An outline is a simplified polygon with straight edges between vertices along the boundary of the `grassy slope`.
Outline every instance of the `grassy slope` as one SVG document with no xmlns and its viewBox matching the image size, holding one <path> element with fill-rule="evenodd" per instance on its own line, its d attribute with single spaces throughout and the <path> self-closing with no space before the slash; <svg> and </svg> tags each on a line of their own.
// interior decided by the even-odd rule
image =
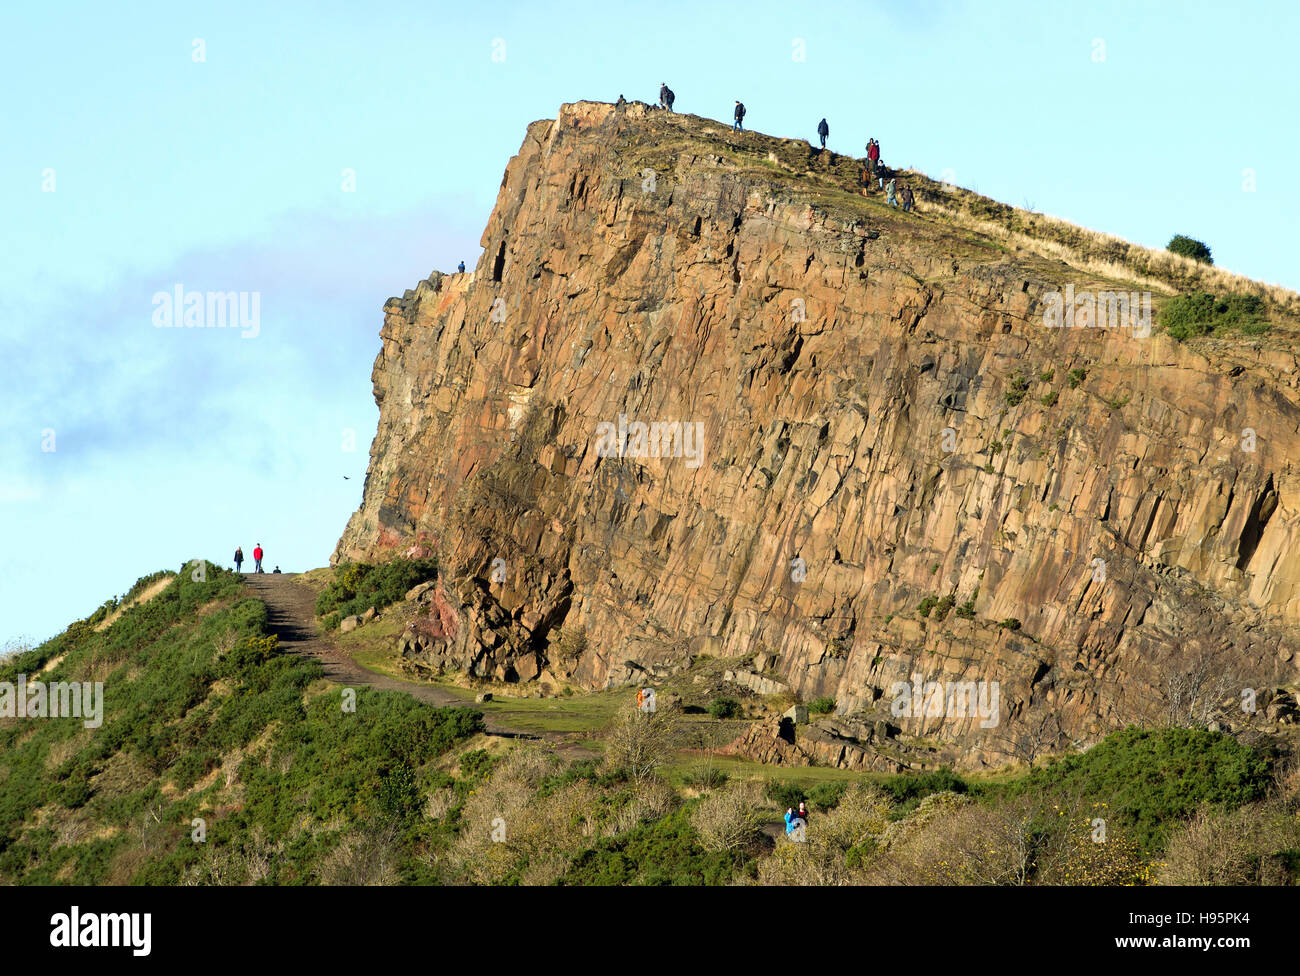
<svg viewBox="0 0 1300 976">
<path fill-rule="evenodd" d="M 354 713 L 344 713 L 339 689 L 322 679 L 318 664 L 279 653 L 266 633 L 265 605 L 247 597 L 237 576 L 209 566 L 206 582 L 196 583 L 184 572 L 149 602 L 131 607 L 101 633 L 93 628 L 118 607 L 112 603 L 44 645 L 3 663 L 0 680 L 15 681 L 57 660 L 43 680 L 104 681 L 104 721 L 98 729 L 85 729 L 79 719 L 0 718 L 0 881 L 104 883 L 267 880 L 286 884 L 317 880 L 322 859 L 348 833 L 391 822 L 409 880 L 418 878 L 417 850 L 436 841 L 431 827 L 410 816 L 435 762 L 451 745 L 481 728 L 478 714 L 464 709 L 434 709 L 399 694 L 360 690 Z M 195 817 L 206 821 L 206 840 L 191 839 Z M 123 601 L 154 581 L 148 577 Z"/>
</svg>

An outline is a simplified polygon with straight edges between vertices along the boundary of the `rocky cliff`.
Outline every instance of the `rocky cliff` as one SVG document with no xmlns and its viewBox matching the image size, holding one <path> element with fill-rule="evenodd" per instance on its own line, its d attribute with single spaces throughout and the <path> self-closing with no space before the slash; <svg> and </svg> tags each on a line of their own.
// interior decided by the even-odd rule
<svg viewBox="0 0 1300 976">
<path fill-rule="evenodd" d="M 694 117 L 583 102 L 530 126 L 519 154 L 509 162 L 473 273 L 433 276 L 387 304 L 372 381 L 381 413 L 361 507 L 340 539 L 334 562 L 428 548 L 445 568 L 432 620 L 407 646 L 429 660 L 515 681 L 560 676 L 593 688 L 669 672 L 702 655 L 737 657 L 801 697 L 834 696 L 839 719 L 886 725 L 971 763 L 1085 744 L 1125 722 L 1204 717 L 1254 688 L 1264 709 L 1273 689 L 1294 681 L 1300 604 L 1300 484 L 1291 461 L 1300 451 L 1297 359 L 1278 340 L 1177 342 L 1130 319 L 1051 329 L 1044 320 L 1065 293 L 1144 292 L 1151 283 L 1100 276 L 1057 248 L 998 239 L 944 213 L 945 188 L 914 175 L 920 213 L 905 214 L 860 191 L 860 162 Z M 974 705 L 980 683 L 997 686 L 992 721 Z M 971 703 L 953 702 L 953 682 L 970 682 Z"/>
</svg>

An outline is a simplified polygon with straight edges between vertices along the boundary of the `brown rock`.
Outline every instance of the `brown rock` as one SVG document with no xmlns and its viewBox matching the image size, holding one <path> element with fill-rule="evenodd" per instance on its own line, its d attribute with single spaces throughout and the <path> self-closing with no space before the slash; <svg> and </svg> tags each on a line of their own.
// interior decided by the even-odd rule
<svg viewBox="0 0 1300 976">
<path fill-rule="evenodd" d="M 900 683 L 997 684 L 999 713 L 891 715 L 901 737 L 926 736 L 969 764 L 1005 762 L 1030 749 L 1049 717 L 1060 723 L 1044 749 L 1095 741 L 1112 728 L 1167 719 L 1170 681 L 1203 670 L 1241 688 L 1290 685 L 1297 667 L 1277 651 L 1300 621 L 1299 416 L 1296 358 L 1283 342 L 1178 344 L 1159 331 L 1143 340 L 1116 329 L 1044 327 L 1050 295 L 1100 287 L 1095 272 L 1025 238 L 1012 253 L 945 221 L 920 221 L 854 195 L 860 161 L 827 155 L 810 181 L 794 144 L 752 133 L 742 143 L 689 117 L 581 102 L 529 127 L 484 232 L 484 273 L 431 278 L 387 305 L 372 381 L 381 412 L 362 504 L 345 529 L 333 559 L 373 559 L 436 546 L 444 573 L 430 597 L 429 637 L 458 668 L 539 674 L 547 634 L 559 626 L 571 640 L 573 681 L 595 689 L 681 666 L 688 654 L 740 657 L 761 646 L 776 657 L 774 685 L 808 698 L 830 694 L 844 714 L 890 705 Z M 511 559 L 511 607 L 480 584 L 483 568 L 502 553 Z M 978 591 L 973 618 L 916 612 L 923 598 L 953 596 L 958 608 Z M 944 190 L 912 175 L 921 205 Z M 1018 216 L 988 201 L 988 219 Z M 840 762 L 864 762 L 843 742 Z"/>
</svg>

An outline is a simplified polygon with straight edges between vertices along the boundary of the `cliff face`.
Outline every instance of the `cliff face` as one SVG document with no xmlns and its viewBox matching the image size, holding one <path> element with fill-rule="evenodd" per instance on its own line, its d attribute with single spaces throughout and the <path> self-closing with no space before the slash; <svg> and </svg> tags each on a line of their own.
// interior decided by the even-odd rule
<svg viewBox="0 0 1300 976">
<path fill-rule="evenodd" d="M 509 165 L 473 273 L 432 277 L 388 304 L 372 381 L 381 411 L 361 508 L 350 520 L 333 559 L 378 559 L 418 544 L 437 551 L 445 572 L 436 625 L 411 644 L 418 655 L 526 681 L 551 672 L 595 688 L 673 670 L 694 656 L 756 654 L 755 670 L 805 697 L 835 696 L 840 716 L 881 718 L 970 762 L 1083 743 L 1127 722 L 1151 720 L 1294 680 L 1300 599 L 1297 360 L 1263 342 L 1185 348 L 1159 333 L 1143 338 L 1124 328 L 1046 328 L 1043 313 L 1054 292 L 1143 288 L 1076 269 L 1053 257 L 1006 247 L 925 211 L 937 188 L 919 193 L 921 214 L 903 214 L 854 191 L 858 162 L 688 116 L 580 102 L 531 127 Z M 999 716 L 898 713 L 895 683 L 998 682 Z M 927 617 L 916 610 L 925 598 L 949 598 Z"/>
</svg>

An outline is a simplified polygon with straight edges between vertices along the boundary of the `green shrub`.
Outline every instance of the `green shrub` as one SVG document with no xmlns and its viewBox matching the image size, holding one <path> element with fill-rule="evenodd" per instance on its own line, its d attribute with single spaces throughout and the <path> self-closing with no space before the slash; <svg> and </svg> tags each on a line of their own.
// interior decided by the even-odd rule
<svg viewBox="0 0 1300 976">
<path fill-rule="evenodd" d="M 726 773 L 714 766 L 710 765 L 688 770 L 683 776 L 683 781 L 685 785 L 698 789 L 717 789 L 725 785 L 729 778 Z"/>
<path fill-rule="evenodd" d="M 932 611 L 939 602 L 938 598 L 933 596 L 926 596 L 918 605 L 917 610 L 922 617 L 929 618 Z"/>
<path fill-rule="evenodd" d="M 1172 237 L 1167 246 L 1168 251 L 1207 264 L 1213 265 L 1211 249 L 1204 243 L 1181 234 L 1177 234 Z"/>
<path fill-rule="evenodd" d="M 333 581 L 319 594 L 316 604 L 316 615 L 332 619 L 332 613 L 336 612 L 339 619 L 346 616 L 363 613 L 372 606 L 379 609 L 401 600 L 407 591 L 418 584 L 437 577 L 438 565 L 436 559 L 394 559 L 378 565 L 355 563 L 338 568 Z"/>
<path fill-rule="evenodd" d="M 1021 374 L 1017 374 L 1010 380 L 1009 387 L 1005 394 L 1005 398 L 1008 405 L 1013 407 L 1016 406 L 1025 399 L 1029 385 L 1029 380 Z"/>
<path fill-rule="evenodd" d="M 708 707 L 709 714 L 717 720 L 734 718 L 740 711 L 740 703 L 732 698 L 723 697 L 714 699 Z"/>
<path fill-rule="evenodd" d="M 598 841 L 596 845 L 575 857 L 569 870 L 557 883 L 561 885 L 660 885 L 691 886 L 728 884 L 745 862 L 747 856 L 741 851 L 708 852 L 704 849 L 688 815 L 694 804 L 688 804 L 659 820 L 643 824 L 624 834 Z"/>
<path fill-rule="evenodd" d="M 476 749 L 465 752 L 460 758 L 459 767 L 462 775 L 467 778 L 475 780 L 485 779 L 490 775 L 494 762 L 492 755 L 486 749 Z"/>
<path fill-rule="evenodd" d="M 1173 728 L 1146 730 L 1131 728 L 1113 734 L 1085 753 L 1064 758 L 1034 771 L 1012 787 L 1010 793 L 1055 797 L 1064 805 L 1079 797 L 1104 805 L 1110 819 L 1133 835 L 1146 851 L 1159 849 L 1170 830 L 1204 803 L 1232 809 L 1265 796 L 1271 779 L 1271 758 L 1226 735 L 1199 729 Z"/>
<path fill-rule="evenodd" d="M 1059 395 L 1056 391 L 1051 391 L 1040 398 L 1040 403 L 1045 406 L 1050 407 L 1055 405 L 1058 401 Z"/>
<path fill-rule="evenodd" d="M 1087 368 L 1074 368 L 1069 370 L 1067 375 L 1069 387 L 1073 389 L 1081 385 L 1088 374 Z"/>
<path fill-rule="evenodd" d="M 823 696 L 812 700 L 808 705 L 809 712 L 813 714 L 824 714 L 831 713 L 835 710 L 836 704 L 835 698 L 830 696 Z"/>
<path fill-rule="evenodd" d="M 900 817 L 918 805 L 923 798 L 932 794 L 943 792 L 966 793 L 970 787 L 950 769 L 944 768 L 932 772 L 899 774 L 887 778 L 880 786 L 898 805 L 891 816 Z"/>
<path fill-rule="evenodd" d="M 1020 629 L 1021 625 L 1021 621 L 1016 618 L 1006 618 L 998 622 L 1000 627 L 1007 630 L 1016 631 Z"/>
<path fill-rule="evenodd" d="M 1225 333 L 1235 329 L 1246 334 L 1257 335 L 1268 331 L 1270 327 L 1262 300 L 1256 295 L 1234 293 L 1219 297 L 1203 291 L 1177 295 L 1165 301 L 1159 311 L 1157 318 L 1159 325 L 1173 338 L 1181 342 L 1197 336 Z"/>
</svg>

